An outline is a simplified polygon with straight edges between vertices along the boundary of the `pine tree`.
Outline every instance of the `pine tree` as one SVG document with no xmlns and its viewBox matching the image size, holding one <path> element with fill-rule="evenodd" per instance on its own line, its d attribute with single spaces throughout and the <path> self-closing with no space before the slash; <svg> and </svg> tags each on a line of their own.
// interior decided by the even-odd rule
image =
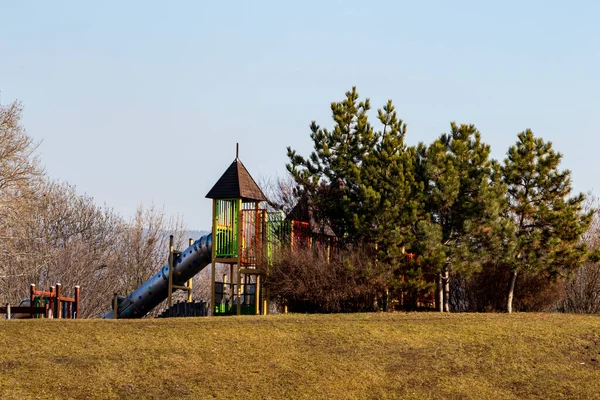
<svg viewBox="0 0 600 400">
<path fill-rule="evenodd" d="M 472 125 L 458 125 L 452 122 L 450 133 L 442 135 L 427 148 L 421 144 L 416 161 L 419 178 L 423 185 L 426 216 L 417 226 L 417 243 L 415 247 L 422 260 L 429 268 L 438 270 L 438 306 L 440 311 L 449 311 L 450 274 L 454 273 L 466 276 L 480 269 L 482 264 L 490 255 L 490 248 L 494 234 L 502 225 L 500 214 L 502 208 L 503 188 L 494 172 L 497 168 L 489 157 L 491 147 L 481 141 L 480 132 Z"/>
<path fill-rule="evenodd" d="M 378 110 L 378 118 L 383 126 L 381 131 L 376 132 L 376 144 L 372 152 L 367 155 L 361 169 L 360 196 L 363 210 L 357 223 L 367 242 L 377 245 L 377 261 L 383 268 L 381 273 L 385 274 L 386 290 L 393 289 L 406 291 L 409 287 L 416 290 L 422 286 L 422 274 L 418 264 L 407 262 L 405 251 L 414 243 L 414 227 L 418 216 L 422 214 L 421 187 L 414 174 L 414 165 L 415 149 L 407 146 L 404 141 L 406 133 L 406 124 L 398 117 L 391 99 L 382 109 Z M 408 275 L 418 277 L 412 280 L 402 279 Z"/>
<path fill-rule="evenodd" d="M 361 236 L 359 228 L 362 213 L 360 197 L 361 166 L 374 148 L 377 138 L 368 120 L 367 112 L 371 109 L 369 99 L 358 102 L 359 96 L 354 86 L 343 101 L 331 103 L 332 116 L 335 124 L 332 130 L 322 128 L 313 121 L 310 127 L 314 150 L 307 159 L 288 147 L 287 151 L 290 162 L 286 167 L 296 182 L 298 195 L 310 197 L 318 213 L 317 218 L 329 222 L 340 243 L 351 243 Z"/>
<path fill-rule="evenodd" d="M 584 194 L 571 197 L 571 188 L 570 170 L 558 170 L 562 155 L 552 149 L 552 144 L 534 136 L 530 129 L 518 134 L 518 141 L 509 150 L 502 169 L 503 180 L 508 187 L 509 213 L 516 228 L 516 245 L 514 262 L 512 263 L 507 302 L 507 312 L 512 312 L 512 304 L 517 277 L 520 270 L 536 274 L 542 274 L 550 279 L 566 274 L 578 267 L 587 255 L 585 244 L 580 241 L 581 235 L 587 230 L 594 212 L 583 213 Z"/>
<path fill-rule="evenodd" d="M 391 100 L 378 111 L 378 119 L 382 126 L 381 130 L 375 131 L 369 122 L 367 114 L 370 107 L 369 100 L 359 101 L 358 93 L 354 87 L 342 102 L 332 104 L 331 108 L 335 124 L 332 130 L 321 128 L 314 121 L 310 127 L 314 150 L 307 159 L 288 148 L 290 162 L 287 166 L 297 185 L 299 195 L 308 195 L 312 200 L 318 219 L 329 222 L 341 245 L 365 245 L 376 254 L 373 273 L 378 283 L 378 290 L 387 291 L 397 285 L 398 278 L 403 274 L 405 249 L 413 243 L 414 227 L 422 206 L 419 196 L 422 191 L 413 173 L 415 150 L 405 145 L 406 125 L 397 115 Z"/>
<path fill-rule="evenodd" d="M 376 133 L 377 142 L 373 150 L 366 158 L 361 170 L 361 179 L 360 190 L 364 211 L 358 224 L 369 240 L 385 248 L 386 253 L 381 255 L 386 261 L 398 259 L 403 247 L 410 245 L 411 228 L 416 219 L 419 207 L 416 197 L 419 192 L 412 168 L 413 150 L 405 145 L 406 126 L 402 120 L 398 119 L 392 102 L 388 101 L 383 110 L 379 110 L 379 119 L 383 125 L 383 129 Z"/>
</svg>

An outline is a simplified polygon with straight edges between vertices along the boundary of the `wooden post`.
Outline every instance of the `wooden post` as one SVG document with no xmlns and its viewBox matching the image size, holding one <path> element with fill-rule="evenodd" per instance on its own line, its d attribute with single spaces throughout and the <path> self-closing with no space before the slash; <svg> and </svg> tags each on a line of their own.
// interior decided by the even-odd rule
<svg viewBox="0 0 600 400">
<path fill-rule="evenodd" d="M 48 301 L 50 310 L 50 317 L 48 318 L 55 318 L 57 314 L 55 306 L 56 306 L 55 286 L 51 286 L 50 289 L 50 296 Z M 43 297 L 41 295 L 38 300 L 42 301 Z"/>
<path fill-rule="evenodd" d="M 113 311 L 113 319 L 117 319 L 118 317 L 118 294 L 116 293 L 114 293 L 112 305 Z"/>
<path fill-rule="evenodd" d="M 242 278 L 241 269 L 239 265 L 239 264 L 236 265 L 237 269 L 237 284 L 236 303 L 237 301 L 236 313 L 238 316 L 241 315 L 241 302 L 242 282 Z"/>
<path fill-rule="evenodd" d="M 230 280 L 230 311 L 233 307 L 234 299 L 236 296 L 235 292 L 234 269 L 234 265 L 230 263 L 230 276 L 229 274 Z"/>
<path fill-rule="evenodd" d="M 290 223 L 291 227 L 290 232 L 290 246 L 292 252 L 294 249 L 294 222 L 293 219 Z"/>
<path fill-rule="evenodd" d="M 237 315 L 241 315 L 241 296 L 242 286 L 241 267 L 241 263 L 243 248 L 242 249 L 243 243 L 242 238 L 243 230 L 242 209 L 243 205 L 241 198 L 236 200 L 238 205 L 237 210 L 238 213 L 237 218 L 238 223 L 237 224 L 237 246 L 238 244 L 237 253 L 237 281 L 238 285 L 237 290 Z"/>
<path fill-rule="evenodd" d="M 436 310 L 440 312 L 443 312 L 443 294 L 442 275 L 443 274 L 439 273 L 436 278 L 436 289 L 435 302 Z"/>
<path fill-rule="evenodd" d="M 212 211 L 212 234 L 211 238 L 212 242 L 211 269 L 211 310 L 209 315 L 214 316 L 216 308 L 216 286 L 215 282 L 216 278 L 216 248 L 218 243 L 217 236 L 217 226 L 218 222 L 217 207 L 217 200 L 213 198 Z"/>
<path fill-rule="evenodd" d="M 74 308 L 74 313 L 73 318 L 74 318 L 78 319 L 80 316 L 80 286 L 75 286 L 75 290 L 74 297 L 75 301 Z"/>
<path fill-rule="evenodd" d="M 268 289 L 263 287 L 262 294 L 262 309 L 263 315 L 268 315 Z M 267 244 L 267 246 L 272 245 L 271 251 L 271 255 L 272 259 L 267 261 L 264 266 L 266 272 L 265 273 L 267 277 L 270 273 L 270 266 L 275 256 L 275 240 L 272 244 Z M 267 220 L 269 215 L 265 212 L 265 233 L 269 229 Z M 265 238 L 265 242 L 269 241 L 268 240 L 268 233 Z"/>
<path fill-rule="evenodd" d="M 263 291 L 263 315 L 267 315 L 268 313 L 268 290 L 265 288 Z"/>
<path fill-rule="evenodd" d="M 242 292 L 241 292 L 244 298 L 242 304 L 243 306 L 247 306 L 248 304 L 248 299 L 247 292 L 249 281 L 249 275 L 247 274 L 243 274 L 242 283 Z"/>
<path fill-rule="evenodd" d="M 255 297 L 255 313 L 256 315 L 260 315 L 260 275 L 256 275 Z"/>
<path fill-rule="evenodd" d="M 174 239 L 173 235 L 170 235 L 169 240 L 169 251 L 168 262 L 169 266 L 168 285 L 168 307 L 170 308 L 172 305 L 173 278 L 174 260 Z"/>
<path fill-rule="evenodd" d="M 62 308 L 60 299 L 61 293 L 61 284 L 57 282 L 56 286 L 56 290 L 55 294 L 56 298 L 56 318 L 61 319 L 62 317 Z"/>
<path fill-rule="evenodd" d="M 261 264 L 260 264 L 263 268 L 267 268 L 269 263 L 268 254 L 269 249 L 268 236 L 267 232 L 268 226 L 267 222 L 268 216 L 267 211 L 263 209 L 261 212 L 261 251 L 260 255 L 261 259 Z"/>
<path fill-rule="evenodd" d="M 193 281 L 193 278 L 190 278 L 187 283 L 188 291 L 187 303 L 191 303 L 192 301 Z M 190 247 L 193 245 L 193 241 L 194 242 L 192 238 L 189 238 L 189 245 Z"/>
<path fill-rule="evenodd" d="M 225 313 L 229 311 L 226 307 L 225 302 L 225 296 L 228 280 L 228 276 L 227 274 L 223 274 L 223 281 L 222 290 L 221 301 L 224 306 L 223 311 Z M 230 304 L 230 309 L 231 307 L 231 303 L 233 299 L 233 294 L 230 290 L 230 300 L 229 298 Z"/>
<path fill-rule="evenodd" d="M 34 307 L 35 295 L 35 291 L 36 285 L 34 284 L 30 284 L 30 306 L 33 307 Z M 34 318 L 34 314 L 32 312 L 31 317 L 32 318 Z"/>
<path fill-rule="evenodd" d="M 11 308 L 10 303 L 7 303 L 6 306 L 6 319 L 9 320 L 11 319 Z"/>
<path fill-rule="evenodd" d="M 261 231 L 262 225 L 260 217 L 261 213 L 259 207 L 259 202 L 256 202 L 255 205 L 254 228 L 254 247 L 253 251 L 254 257 L 254 263 L 257 267 L 262 264 L 262 256 L 261 258 L 262 250 L 262 233 Z"/>
</svg>

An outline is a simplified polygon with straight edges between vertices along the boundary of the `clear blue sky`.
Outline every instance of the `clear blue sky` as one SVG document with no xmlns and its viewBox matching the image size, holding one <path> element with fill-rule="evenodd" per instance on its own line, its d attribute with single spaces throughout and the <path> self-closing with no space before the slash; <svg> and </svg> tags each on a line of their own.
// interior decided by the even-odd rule
<svg viewBox="0 0 600 400">
<path fill-rule="evenodd" d="M 210 202 L 203 197 L 235 157 L 235 143 L 240 141 L 242 161 L 256 178 L 285 174 L 286 145 L 308 154 L 311 149 L 308 126 L 311 120 L 330 127 L 329 102 L 340 99 L 355 84 L 362 96 L 370 98 L 375 109 L 391 98 L 408 126 L 408 142 L 429 141 L 448 129 L 450 121 L 475 123 L 497 158 L 502 158 L 518 132 L 528 128 L 554 144 L 564 155 L 563 167 L 570 168 L 576 191 L 598 190 L 600 166 L 598 159 L 600 108 L 600 1 L 421 1 L 320 1 L 159 2 L 141 1 L 63 2 L 4 1 L 0 5 L 0 88 L 3 104 L 17 98 L 25 104 L 25 123 L 30 135 L 43 141 L 39 152 L 50 176 L 76 184 L 79 190 L 129 217 L 139 203 L 163 205 L 168 213 L 183 215 L 190 229 L 208 229 L 210 222 Z"/>
</svg>

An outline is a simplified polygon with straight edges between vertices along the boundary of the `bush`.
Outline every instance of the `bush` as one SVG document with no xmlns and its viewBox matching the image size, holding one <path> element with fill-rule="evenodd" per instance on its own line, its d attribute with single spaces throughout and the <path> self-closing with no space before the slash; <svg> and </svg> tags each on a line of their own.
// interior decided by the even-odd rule
<svg viewBox="0 0 600 400">
<path fill-rule="evenodd" d="M 578 270 L 571 280 L 567 281 L 564 287 L 563 299 L 559 303 L 557 307 L 559 311 L 577 313 L 587 313 L 596 314 L 600 313 L 600 265 L 595 263 L 588 262 Z"/>
<path fill-rule="evenodd" d="M 360 251 L 333 253 L 329 258 L 325 253 L 307 249 L 283 252 L 273 264 L 265 283 L 272 299 L 288 305 L 289 310 L 295 312 L 314 312 L 323 313 L 373 311 L 377 310 L 383 299 L 385 288 L 385 280 L 382 271 L 378 270 L 368 253 Z"/>
<path fill-rule="evenodd" d="M 451 295 L 450 302 L 451 310 L 455 312 L 497 312 L 506 311 L 507 285 L 509 274 L 508 269 L 496 264 L 487 264 L 481 272 L 475 273 L 468 278 L 457 276 L 451 280 Z M 515 298 L 513 306 L 513 311 L 530 312 L 552 311 L 561 298 L 563 284 L 561 280 L 553 281 L 544 276 L 525 273 L 521 273 L 518 278 L 518 284 L 515 289 Z"/>
</svg>

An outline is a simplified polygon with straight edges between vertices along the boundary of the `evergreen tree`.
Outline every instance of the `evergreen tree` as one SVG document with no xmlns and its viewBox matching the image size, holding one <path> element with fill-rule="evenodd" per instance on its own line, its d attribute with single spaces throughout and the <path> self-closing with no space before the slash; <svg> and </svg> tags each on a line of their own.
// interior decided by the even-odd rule
<svg viewBox="0 0 600 400">
<path fill-rule="evenodd" d="M 587 230 L 594 212 L 583 213 L 584 194 L 571 197 L 571 188 L 570 170 L 558 170 L 562 155 L 554 151 L 551 143 L 535 137 L 530 129 L 518 134 L 518 141 L 509 150 L 502 169 L 503 179 L 508 188 L 509 214 L 516 226 L 516 245 L 514 262 L 512 263 L 507 302 L 507 311 L 512 313 L 512 304 L 515 285 L 518 273 L 523 270 L 536 274 L 542 274 L 550 279 L 566 274 L 578 267 L 587 254 L 585 244 L 580 241 L 581 235 Z"/>
<path fill-rule="evenodd" d="M 416 167 L 423 186 L 426 217 L 416 227 L 417 242 L 415 248 L 420 256 L 423 264 L 429 268 L 439 270 L 437 299 L 440 311 L 449 311 L 450 272 L 466 276 L 480 269 L 483 262 L 491 256 L 490 250 L 495 233 L 503 227 L 501 215 L 504 190 L 495 173 L 497 168 L 489 157 L 491 147 L 481 141 L 481 135 L 473 125 L 458 125 L 452 122 L 450 133 L 442 135 L 427 148 L 421 144 L 417 152 Z"/>
<path fill-rule="evenodd" d="M 331 103 L 332 116 L 335 124 L 332 130 L 322 128 L 313 121 L 310 127 L 314 150 L 306 159 L 288 146 L 287 150 L 290 161 L 286 166 L 296 183 L 298 196 L 306 196 L 311 199 L 317 212 L 317 218 L 328 222 L 341 243 L 353 243 L 361 234 L 359 228 L 362 212 L 360 194 L 361 165 L 374 149 L 377 138 L 368 120 L 367 112 L 371 109 L 369 100 L 358 102 L 359 96 L 354 86 L 343 101 Z"/>
<path fill-rule="evenodd" d="M 422 272 L 417 263 L 407 261 L 405 251 L 414 241 L 414 226 L 418 218 L 422 213 L 422 203 L 421 199 L 422 185 L 415 179 L 414 166 L 415 149 L 405 145 L 406 125 L 396 114 L 395 108 L 390 100 L 382 109 L 378 110 L 378 118 L 383 126 L 381 131 L 376 132 L 376 144 L 372 152 L 367 155 L 361 169 L 360 196 L 363 210 L 357 223 L 367 242 L 377 245 L 377 259 L 383 270 L 387 284 L 385 290 L 392 289 L 405 291 L 423 289 Z M 405 279 L 412 275 L 417 279 Z"/>
<path fill-rule="evenodd" d="M 378 289 L 386 291 L 396 286 L 405 266 L 404 251 L 413 241 L 415 223 L 423 204 L 418 197 L 422 191 L 413 174 L 415 150 L 405 145 L 406 125 L 398 117 L 391 100 L 378 111 L 378 119 L 382 126 L 381 130 L 375 131 L 369 122 L 367 115 L 370 107 L 369 99 L 359 103 L 358 93 L 354 87 L 342 102 L 332 104 L 331 108 L 335 124 L 332 130 L 321 128 L 314 121 L 310 127 L 314 150 L 307 159 L 288 148 L 290 162 L 287 166 L 297 185 L 299 195 L 308 195 L 320 219 L 329 223 L 342 244 L 355 245 L 368 245 L 371 250 L 376 249 L 377 261 L 374 265 L 374 273 L 381 285 Z"/>
</svg>

